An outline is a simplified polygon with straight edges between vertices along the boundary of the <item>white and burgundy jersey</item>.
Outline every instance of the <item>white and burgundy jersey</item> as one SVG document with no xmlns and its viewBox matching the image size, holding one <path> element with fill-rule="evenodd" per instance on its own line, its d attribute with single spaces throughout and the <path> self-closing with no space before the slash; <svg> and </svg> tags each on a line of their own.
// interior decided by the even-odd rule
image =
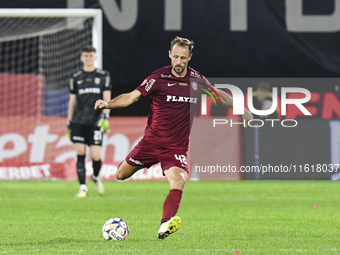
<svg viewBox="0 0 340 255">
<path fill-rule="evenodd" d="M 192 121 L 201 97 L 202 92 L 202 88 L 207 89 L 207 83 L 209 83 L 204 76 L 189 67 L 185 77 L 179 78 L 171 74 L 171 66 L 166 66 L 155 71 L 148 77 L 143 82 L 137 89 L 144 96 L 150 95 L 151 101 L 151 107 L 147 125 L 143 139 L 148 142 L 157 146 L 172 149 L 180 149 L 187 150 L 188 148 L 190 130 Z"/>
</svg>

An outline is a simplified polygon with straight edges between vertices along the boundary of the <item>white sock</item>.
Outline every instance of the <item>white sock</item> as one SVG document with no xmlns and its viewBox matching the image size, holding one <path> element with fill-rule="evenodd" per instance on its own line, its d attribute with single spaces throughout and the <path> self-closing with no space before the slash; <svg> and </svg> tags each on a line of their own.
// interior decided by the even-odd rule
<svg viewBox="0 0 340 255">
<path fill-rule="evenodd" d="M 86 191 L 87 193 L 88 190 L 86 184 L 82 184 L 81 186 L 80 184 L 80 189 Z"/>
<path fill-rule="evenodd" d="M 92 174 L 92 179 L 95 183 L 96 182 L 100 180 L 100 178 L 98 175 L 97 177 L 93 175 Z"/>
</svg>

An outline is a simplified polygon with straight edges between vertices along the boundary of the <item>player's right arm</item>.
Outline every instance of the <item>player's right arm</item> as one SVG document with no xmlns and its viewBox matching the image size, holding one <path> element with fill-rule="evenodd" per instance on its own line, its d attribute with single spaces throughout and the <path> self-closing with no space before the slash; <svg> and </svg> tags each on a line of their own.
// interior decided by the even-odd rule
<svg viewBox="0 0 340 255">
<path fill-rule="evenodd" d="M 77 85 L 75 77 L 75 74 L 73 74 L 70 80 L 69 86 L 70 88 L 70 94 L 68 106 L 67 117 L 67 135 L 71 141 L 71 123 L 70 125 L 73 115 L 74 111 L 74 107 L 76 103 L 77 97 Z"/>
<path fill-rule="evenodd" d="M 69 84 L 70 94 L 68 106 L 67 119 L 67 121 L 69 124 L 72 119 L 74 110 L 74 108 L 77 98 L 77 78 L 76 78 L 80 73 L 80 71 L 76 73 L 71 76 Z"/>
<path fill-rule="evenodd" d="M 106 102 L 102 100 L 98 100 L 96 101 L 94 109 L 97 110 L 106 109 L 123 108 L 128 106 L 136 102 L 143 97 L 143 96 L 141 92 L 137 90 L 134 90 L 133 92 L 127 93 L 122 94 L 107 102 Z"/>
<path fill-rule="evenodd" d="M 72 119 L 74 108 L 76 101 L 76 94 L 70 94 L 69 102 L 68 105 L 67 120 L 69 123 Z"/>
<path fill-rule="evenodd" d="M 74 106 L 76 102 L 76 94 L 70 94 L 69 102 L 68 104 L 67 121 L 67 129 L 66 133 L 70 140 L 71 140 L 71 126 L 70 122 L 71 122 L 73 116 Z"/>
</svg>

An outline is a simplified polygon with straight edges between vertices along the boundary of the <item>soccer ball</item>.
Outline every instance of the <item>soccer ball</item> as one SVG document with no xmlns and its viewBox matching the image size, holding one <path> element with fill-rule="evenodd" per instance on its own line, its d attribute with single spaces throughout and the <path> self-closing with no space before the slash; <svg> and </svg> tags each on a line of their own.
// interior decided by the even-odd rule
<svg viewBox="0 0 340 255">
<path fill-rule="evenodd" d="M 102 231 L 103 236 L 107 241 L 112 240 L 126 240 L 128 237 L 129 233 L 129 229 L 127 224 L 123 219 L 117 218 L 112 218 L 108 220 L 107 220 L 103 226 Z"/>
</svg>

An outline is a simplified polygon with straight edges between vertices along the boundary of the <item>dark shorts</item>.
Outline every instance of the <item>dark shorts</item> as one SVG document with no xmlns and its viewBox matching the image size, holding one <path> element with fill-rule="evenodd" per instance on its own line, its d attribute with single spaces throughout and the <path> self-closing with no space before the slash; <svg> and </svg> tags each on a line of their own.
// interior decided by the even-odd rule
<svg viewBox="0 0 340 255">
<path fill-rule="evenodd" d="M 85 144 L 89 146 L 93 145 L 97 145 L 101 146 L 102 144 L 102 134 L 100 130 L 100 127 L 91 125 L 84 125 L 75 123 L 71 123 L 71 134 L 72 142 L 75 143 L 81 143 Z"/>
<path fill-rule="evenodd" d="M 148 168 L 157 163 L 160 162 L 163 173 L 164 175 L 164 171 L 170 168 L 175 166 L 183 169 L 188 172 L 187 157 L 186 150 L 180 149 L 171 149 L 163 148 L 153 145 L 149 144 L 143 140 L 141 140 L 128 155 L 125 159 L 128 164 L 134 166 L 140 166 Z"/>
</svg>

